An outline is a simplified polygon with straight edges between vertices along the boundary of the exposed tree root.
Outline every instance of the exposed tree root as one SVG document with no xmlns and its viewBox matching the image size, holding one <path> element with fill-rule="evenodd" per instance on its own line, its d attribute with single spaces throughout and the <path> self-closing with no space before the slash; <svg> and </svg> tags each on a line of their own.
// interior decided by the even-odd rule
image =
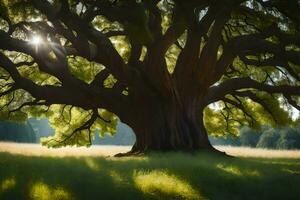
<svg viewBox="0 0 300 200">
<path fill-rule="evenodd" d="M 159 153 L 166 152 L 174 152 L 174 153 L 178 152 L 190 154 L 194 155 L 202 151 L 210 153 L 212 153 L 212 155 L 222 156 L 225 157 L 233 158 L 235 157 L 226 153 L 227 152 L 220 151 L 212 147 L 213 148 L 200 150 L 188 151 L 177 150 L 161 151 L 143 151 L 131 150 L 128 152 L 115 154 L 114 157 L 138 157 L 146 155 L 150 153 L 159 152 Z"/>
<path fill-rule="evenodd" d="M 123 153 L 119 153 L 114 155 L 114 157 L 127 157 L 138 156 L 142 156 L 146 154 L 144 152 L 136 151 L 128 151 L 130 152 Z"/>
</svg>

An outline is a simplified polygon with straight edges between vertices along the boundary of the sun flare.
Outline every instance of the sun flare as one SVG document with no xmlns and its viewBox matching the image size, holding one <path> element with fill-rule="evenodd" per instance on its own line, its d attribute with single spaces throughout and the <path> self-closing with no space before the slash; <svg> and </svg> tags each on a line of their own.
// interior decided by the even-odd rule
<svg viewBox="0 0 300 200">
<path fill-rule="evenodd" d="M 41 44 L 43 42 L 42 38 L 38 35 L 36 35 L 32 37 L 30 41 L 33 45 L 37 45 L 36 46 Z"/>
</svg>

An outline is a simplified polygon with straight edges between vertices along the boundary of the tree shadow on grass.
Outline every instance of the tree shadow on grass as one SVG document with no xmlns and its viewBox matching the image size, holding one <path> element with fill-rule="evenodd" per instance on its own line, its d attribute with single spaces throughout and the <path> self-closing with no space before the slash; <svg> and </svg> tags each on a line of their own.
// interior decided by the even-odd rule
<svg viewBox="0 0 300 200">
<path fill-rule="evenodd" d="M 192 155 L 177 153 L 151 154 L 147 157 L 131 158 L 76 157 L 57 158 L 53 157 L 35 157 L 15 155 L 0 152 L 0 199 L 116 199 L 215 199 L 298 199 L 300 193 L 298 189 L 300 185 L 300 177 L 297 173 L 300 169 L 299 160 L 295 160 L 228 158 L 220 157 L 203 153 Z"/>
</svg>

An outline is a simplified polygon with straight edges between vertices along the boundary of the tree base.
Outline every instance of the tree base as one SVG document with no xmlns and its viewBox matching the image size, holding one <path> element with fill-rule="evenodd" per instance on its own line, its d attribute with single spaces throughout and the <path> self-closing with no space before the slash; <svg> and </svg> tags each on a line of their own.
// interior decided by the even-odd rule
<svg viewBox="0 0 300 200">
<path fill-rule="evenodd" d="M 195 154 L 202 151 L 207 151 L 205 152 L 211 153 L 214 155 L 227 157 L 234 158 L 234 156 L 230 155 L 225 152 L 221 151 L 218 150 L 213 147 L 209 149 L 199 149 L 191 151 L 185 151 L 187 150 L 181 151 L 183 150 L 178 150 L 160 151 L 155 150 L 151 151 L 152 150 L 144 151 L 130 150 L 129 152 L 123 153 L 119 153 L 114 155 L 114 157 L 138 157 L 146 155 L 150 153 L 160 152 L 158 153 L 167 152 L 174 152 L 174 153 L 178 152 L 191 154 Z"/>
<path fill-rule="evenodd" d="M 128 151 L 130 152 L 123 153 L 119 153 L 114 155 L 114 157 L 130 157 L 135 156 L 136 157 L 145 155 L 145 153 L 141 152 L 136 152 Z"/>
</svg>

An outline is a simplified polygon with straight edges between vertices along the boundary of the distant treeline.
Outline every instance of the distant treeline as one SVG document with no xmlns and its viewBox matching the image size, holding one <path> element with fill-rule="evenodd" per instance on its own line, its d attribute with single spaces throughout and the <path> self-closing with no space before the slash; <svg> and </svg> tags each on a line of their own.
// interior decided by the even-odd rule
<svg viewBox="0 0 300 200">
<path fill-rule="evenodd" d="M 260 131 L 256 131 L 247 127 L 241 128 L 240 135 L 239 137 L 228 136 L 226 137 L 210 137 L 210 142 L 214 145 L 248 146 L 252 147 L 276 149 L 300 149 L 300 126 L 293 128 L 288 127 L 276 128 L 265 126 Z M 41 137 L 46 137 L 54 134 L 54 130 L 50 127 L 47 119 L 30 119 L 25 123 L 15 123 L 4 121 L 0 122 L 0 141 L 9 141 L 31 143 L 38 143 Z M 108 134 L 101 138 L 99 134 L 95 134 L 95 139 L 93 140 L 93 144 L 111 145 L 133 145 L 135 141 L 135 135 L 131 128 L 120 122 L 117 127 L 117 132 L 113 137 Z"/>
<path fill-rule="evenodd" d="M 54 133 L 54 131 L 49 125 L 47 119 L 40 119 L 42 120 L 34 119 L 29 119 L 27 122 L 23 123 L 17 123 L 6 121 L 0 121 L 0 141 L 22 142 L 23 143 L 38 143 L 41 137 L 49 136 L 50 135 Z"/>
<path fill-rule="evenodd" d="M 0 141 L 7 141 L 27 143 L 39 143 L 40 138 L 49 136 L 54 134 L 55 130 L 52 128 L 50 126 L 47 119 L 30 119 L 24 123 L 16 123 L 5 121 L 0 121 Z M 98 136 L 100 135 L 96 131 L 95 138 L 92 144 L 113 145 L 133 145 L 135 141 L 135 136 L 131 128 L 123 123 L 119 123 L 117 127 L 117 133 L 113 136 L 107 134 L 103 137 Z"/>
<path fill-rule="evenodd" d="M 1 121 L 0 124 L 0 141 L 11 141 L 16 142 L 35 143 L 36 141 L 36 135 L 32 127 L 29 122 L 23 123 L 16 123 L 4 121 Z"/>
<path fill-rule="evenodd" d="M 288 127 L 275 128 L 267 126 L 264 126 L 260 131 L 256 131 L 247 127 L 243 127 L 240 131 L 240 137 L 234 137 L 230 136 L 226 138 L 220 137 L 218 138 L 210 137 L 210 141 L 215 145 L 221 145 L 242 146 L 255 147 L 259 148 L 278 149 L 300 149 L 300 126 L 294 128 Z"/>
</svg>

